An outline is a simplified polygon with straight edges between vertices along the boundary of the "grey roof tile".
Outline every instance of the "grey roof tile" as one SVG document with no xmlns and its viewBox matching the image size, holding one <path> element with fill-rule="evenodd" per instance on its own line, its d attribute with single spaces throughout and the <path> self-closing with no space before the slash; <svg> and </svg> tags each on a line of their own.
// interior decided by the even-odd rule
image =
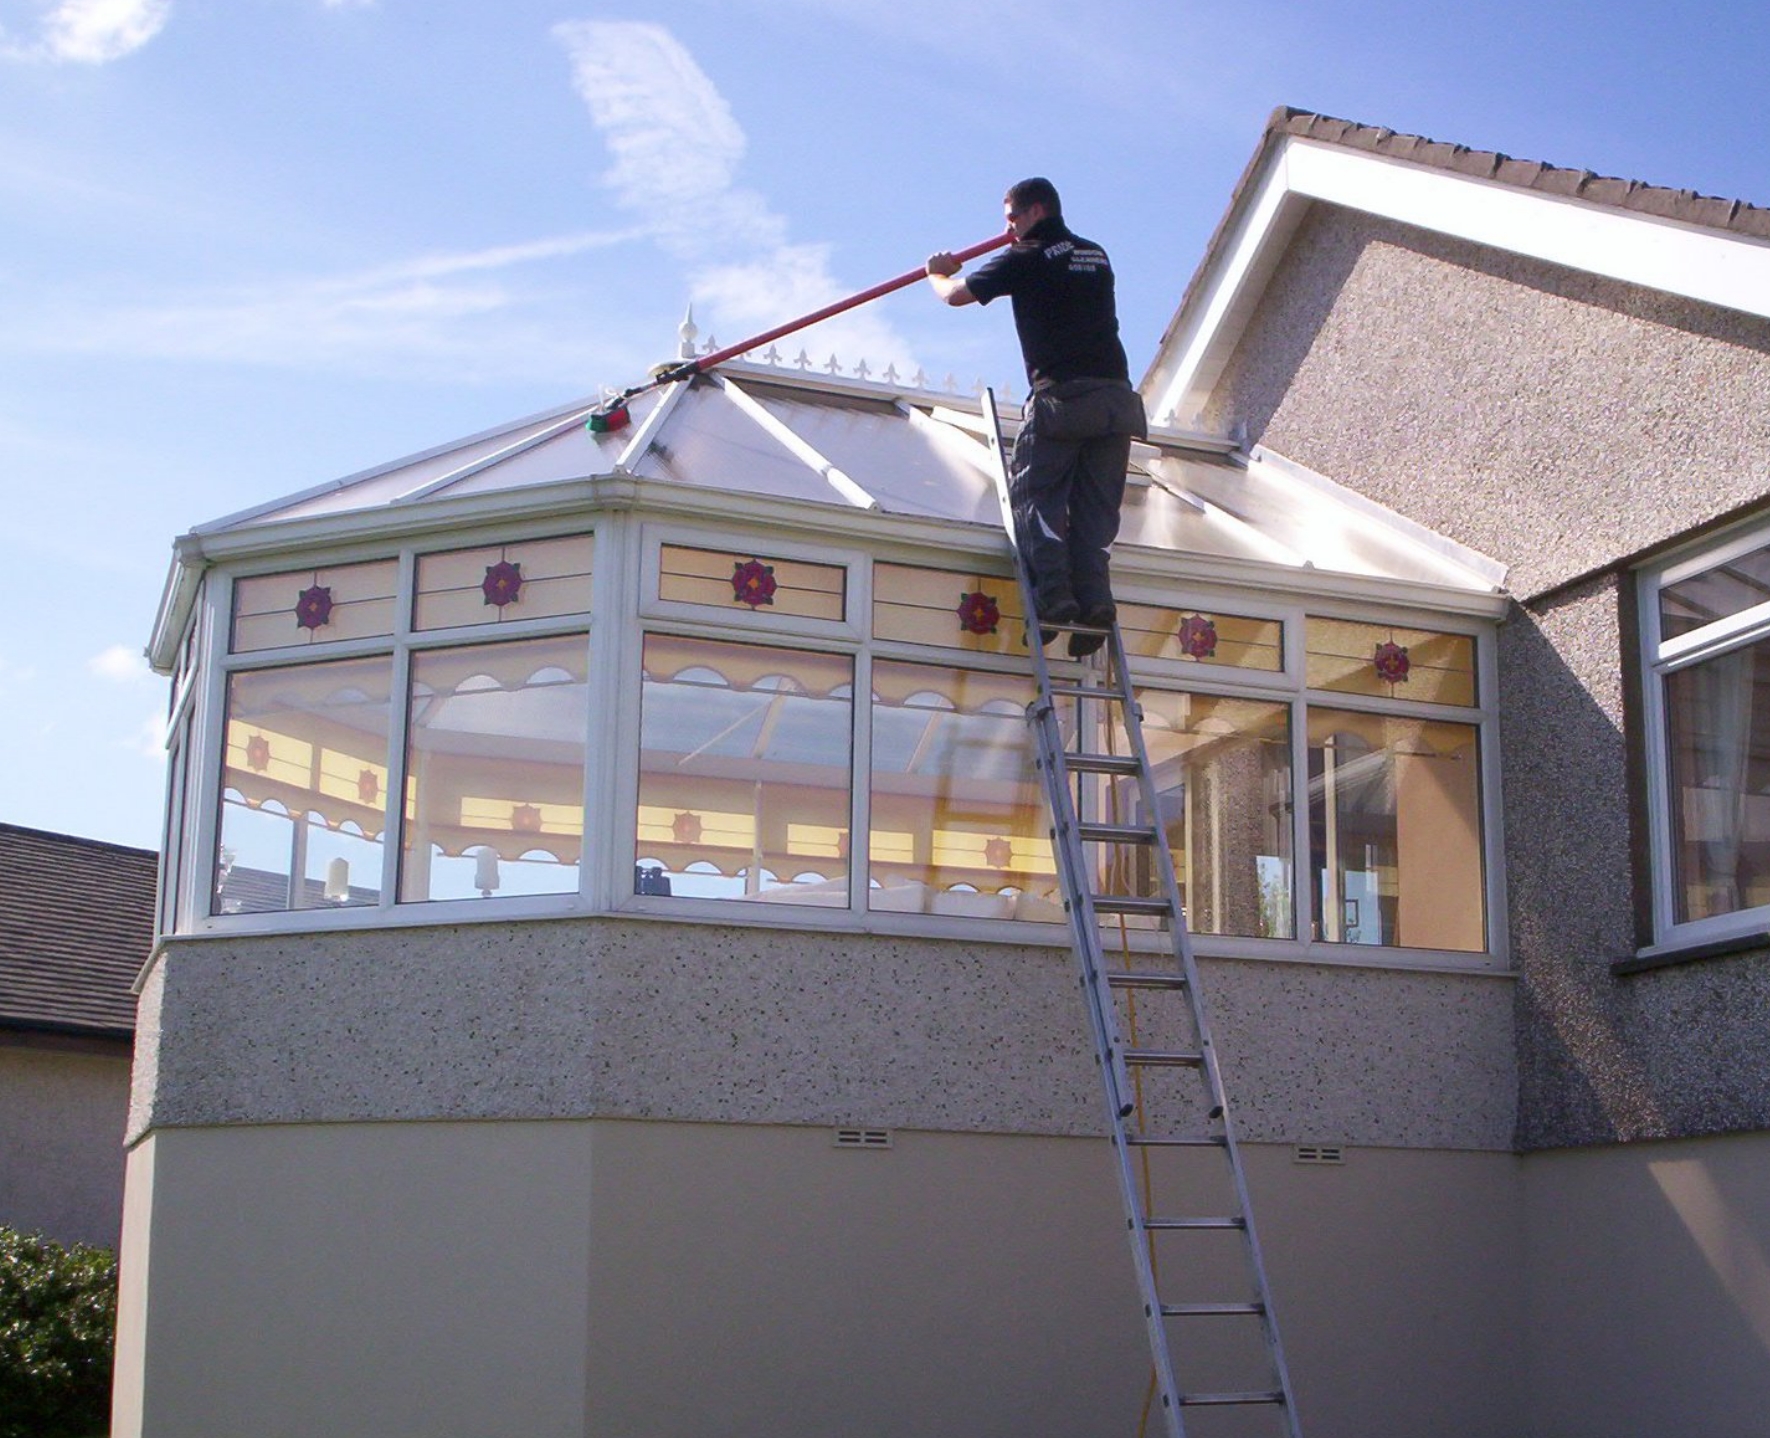
<svg viewBox="0 0 1770 1438">
<path fill-rule="evenodd" d="M 134 1031 L 135 1001 L 131 988 L 153 942 L 157 856 L 154 852 L 0 823 L 0 871 L 8 880 L 0 897 L 0 1027 L 124 1037 Z"/>
</svg>

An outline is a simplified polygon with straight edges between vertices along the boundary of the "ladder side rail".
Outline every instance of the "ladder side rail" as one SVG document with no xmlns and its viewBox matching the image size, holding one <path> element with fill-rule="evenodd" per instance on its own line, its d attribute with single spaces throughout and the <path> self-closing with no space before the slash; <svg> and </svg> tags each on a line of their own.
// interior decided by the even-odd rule
<svg viewBox="0 0 1770 1438">
<path fill-rule="evenodd" d="M 1291 1438 L 1299 1438 L 1294 1398 L 1256 1226 L 1246 1174 L 1210 1028 L 1190 932 L 1181 899 L 1177 875 L 1165 832 L 1160 832 L 1153 846 L 1157 875 L 1172 912 L 1170 931 L 1175 958 L 1184 976 L 1210 1102 L 1218 1109 L 1235 1196 L 1243 1224 L 1244 1251 L 1262 1310 L 1260 1318 L 1279 1391 L 1284 1395 L 1285 1423 Z M 1160 830 L 1159 807 L 1128 662 L 1119 628 L 1113 625 L 1108 636 L 1110 663 L 1125 693 L 1124 722 L 1128 746 L 1137 765 L 1138 786 L 1145 814 Z"/>
<path fill-rule="evenodd" d="M 1119 1040 L 1111 992 L 1105 980 L 1099 941 L 1099 928 L 1085 854 L 1077 830 L 1079 819 L 1053 694 L 1051 668 L 1041 645 L 1031 641 L 1037 626 L 1036 603 L 1031 578 L 1018 547 L 1008 480 L 1009 460 L 993 389 L 986 388 L 981 398 L 995 464 L 994 479 L 1007 544 L 1013 561 L 1039 697 L 1033 719 L 1041 773 L 1054 827 L 1053 846 L 1094 1026 L 1104 1081 L 1110 1081 L 1109 1105 L 1116 1113 L 1130 1102 L 1134 1089 L 1123 1060 L 1124 1044 Z M 1077 700 L 1077 728 L 1080 733 L 1086 716 Z"/>
<path fill-rule="evenodd" d="M 1027 567 L 1018 548 L 1007 480 L 1008 464 L 994 392 L 987 388 L 981 398 L 996 464 L 994 477 L 1006 538 L 1013 560 L 1039 696 L 1031 717 L 1039 767 L 1053 824 L 1053 851 L 1063 889 L 1100 1078 L 1100 1084 L 1152 1365 L 1168 1438 L 1186 1438 L 1178 1378 L 1174 1372 L 1164 1314 L 1126 1127 L 1135 1091 L 1126 1068 L 1110 986 L 1106 983 L 1099 924 L 1059 718 L 1054 699 L 1050 666 L 1033 634 L 1038 628 L 1035 597 Z M 1076 722 L 1079 736 L 1088 717 L 1083 706 L 1094 701 L 1077 698 Z"/>
</svg>

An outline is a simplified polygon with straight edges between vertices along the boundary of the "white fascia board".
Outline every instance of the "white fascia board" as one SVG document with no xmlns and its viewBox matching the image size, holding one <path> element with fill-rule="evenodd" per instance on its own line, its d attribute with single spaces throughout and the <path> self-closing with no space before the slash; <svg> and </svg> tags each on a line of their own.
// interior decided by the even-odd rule
<svg viewBox="0 0 1770 1438">
<path fill-rule="evenodd" d="M 1164 339 L 1162 351 L 1143 385 L 1152 424 L 1167 427 L 1192 426 L 1278 260 L 1308 206 L 1307 199 L 1293 193 L 1287 180 L 1288 146 L 1276 152 L 1224 244 L 1214 270 L 1202 288 L 1199 300 L 1177 319 L 1176 328 Z"/>
<path fill-rule="evenodd" d="M 1223 368 L 1279 254 L 1309 202 L 1329 203 L 1515 254 L 1761 317 L 1770 317 L 1770 244 L 1753 238 L 1297 137 L 1288 137 L 1275 154 L 1193 311 L 1181 320 L 1151 376 L 1155 413 L 1190 418 Z"/>
<path fill-rule="evenodd" d="M 1300 140 L 1294 142 L 1286 163 L 1290 187 L 1296 193 L 1552 263 L 1759 316 L 1770 317 L 1770 245 L 1753 238 L 1485 179 Z"/>
</svg>

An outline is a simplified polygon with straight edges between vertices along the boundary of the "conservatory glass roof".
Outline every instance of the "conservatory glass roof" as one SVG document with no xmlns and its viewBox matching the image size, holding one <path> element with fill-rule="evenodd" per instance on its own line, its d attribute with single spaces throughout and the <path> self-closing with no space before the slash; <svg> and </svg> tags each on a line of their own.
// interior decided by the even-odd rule
<svg viewBox="0 0 1770 1438">
<path fill-rule="evenodd" d="M 236 535 L 294 521 L 394 513 L 424 502 L 617 477 L 860 511 L 1000 529 L 984 406 L 978 397 L 739 362 L 647 393 L 630 403 L 631 424 L 612 433 L 592 433 L 585 423 L 598 401 L 585 401 L 539 414 L 199 526 L 194 536 Z M 1306 569 L 1492 595 L 1504 579 L 1500 566 L 1273 454 L 1239 454 L 1228 441 L 1161 431 L 1134 447 L 1119 544 L 1246 564 Z"/>
</svg>

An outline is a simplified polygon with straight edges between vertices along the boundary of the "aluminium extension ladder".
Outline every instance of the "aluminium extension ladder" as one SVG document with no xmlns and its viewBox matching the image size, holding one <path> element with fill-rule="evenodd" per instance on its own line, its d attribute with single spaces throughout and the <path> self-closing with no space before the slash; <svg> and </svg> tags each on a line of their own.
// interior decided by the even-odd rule
<svg viewBox="0 0 1770 1438">
<path fill-rule="evenodd" d="M 1219 1425 L 1238 1409 L 1232 1428 L 1197 1424 L 1202 1433 L 1301 1435 L 1236 1141 L 1198 984 L 1198 975 L 1121 635 L 1116 622 L 1105 631 L 1104 667 L 1071 665 L 1058 680 L 1033 634 L 1039 627 L 1029 574 L 1016 546 L 1007 485 L 1008 458 L 993 392 L 983 399 L 1004 523 L 1015 562 L 1039 697 L 1027 711 L 1052 820 L 1052 844 L 1102 1080 L 1115 1162 L 1152 1359 L 1145 1423 L 1152 1403 L 1169 1438 L 1186 1438 L 1189 1411 L 1212 1409 Z M 1135 949 L 1128 937 L 1131 925 L 1167 930 L 1169 952 Z M 1124 954 L 1109 957 L 1101 925 L 1117 922 Z M 1047 631 L 1101 635 L 1083 625 L 1046 624 Z M 1175 1369 L 1183 1360 L 1192 1383 L 1183 1383 Z M 1208 1300 L 1194 1290 L 1200 1283 L 1211 1285 Z M 1201 1186 L 1197 1167 L 1211 1169 Z"/>
</svg>

